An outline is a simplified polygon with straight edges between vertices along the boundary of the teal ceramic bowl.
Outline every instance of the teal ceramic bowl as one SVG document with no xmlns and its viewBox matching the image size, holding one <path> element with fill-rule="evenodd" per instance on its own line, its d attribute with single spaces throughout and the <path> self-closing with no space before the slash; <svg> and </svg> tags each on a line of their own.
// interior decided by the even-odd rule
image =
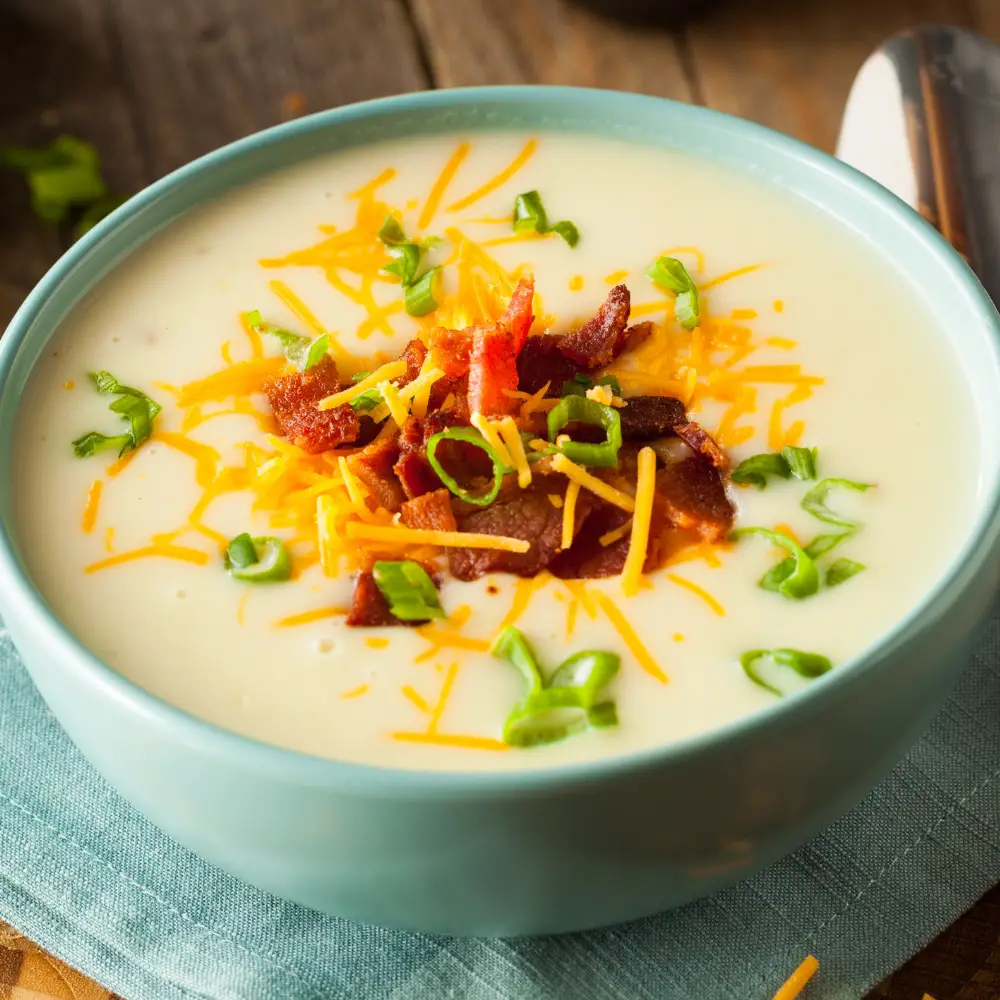
<svg viewBox="0 0 1000 1000">
<path fill-rule="evenodd" d="M 563 932 L 620 922 L 673 907 L 738 881 L 797 847 L 856 803 L 919 736 L 956 681 L 996 592 L 1000 570 L 1000 367 L 998 315 L 973 274 L 934 230 L 882 188 L 820 152 L 757 126 L 695 107 L 635 95 L 560 88 L 492 88 L 409 95 L 325 112 L 249 137 L 186 166 L 133 198 L 61 259 L 24 303 L 0 345 L 0 610 L 41 693 L 78 747 L 121 794 L 178 841 L 232 874 L 294 902 L 361 921 L 445 934 L 506 935 Z M 98 660 L 61 625 L 33 586 L 19 557 L 10 493 L 11 441 L 26 378 L 63 316 L 110 269 L 182 212 L 239 184 L 310 156 L 387 137 L 484 129 L 581 131 L 679 150 L 745 169 L 817 207 L 875 247 L 914 288 L 934 288 L 931 308 L 962 367 L 980 427 L 979 511 L 961 550 L 929 596 L 882 639 L 853 661 L 755 716 L 662 749 L 586 764 L 520 773 L 415 773 L 338 763 L 277 749 L 204 724 L 149 695 Z"/>
</svg>

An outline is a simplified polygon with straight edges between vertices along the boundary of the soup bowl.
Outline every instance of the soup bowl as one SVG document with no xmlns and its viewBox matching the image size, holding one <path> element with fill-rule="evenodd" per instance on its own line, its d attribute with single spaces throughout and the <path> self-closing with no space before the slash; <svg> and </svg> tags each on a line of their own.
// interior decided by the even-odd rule
<svg viewBox="0 0 1000 1000">
<path fill-rule="evenodd" d="M 321 113 L 248 137 L 185 166 L 134 197 L 67 252 L 29 296 L 0 342 L 0 611 L 39 690 L 75 744 L 123 796 L 180 843 L 236 876 L 288 900 L 360 921 L 429 932 L 496 936 L 564 932 L 610 924 L 672 908 L 743 878 L 799 846 L 855 804 L 895 763 L 926 727 L 964 667 L 1000 577 L 1000 369 L 997 313 L 973 274 L 934 229 L 877 184 L 824 154 L 756 125 L 707 110 L 642 96 L 577 89 L 517 87 L 447 91 L 396 97 Z M 384 139 L 480 129 L 551 130 L 609 136 L 731 164 L 812 205 L 874 249 L 913 290 L 933 288 L 927 307 L 958 364 L 978 422 L 979 474 L 974 517 L 945 571 L 918 605 L 854 659 L 760 712 L 708 732 L 647 751 L 566 766 L 486 773 L 401 771 L 311 757 L 238 736 L 180 711 L 136 686 L 86 649 L 54 615 L 24 569 L 11 497 L 12 437 L 26 380 L 64 316 L 106 273 L 182 213 L 243 183 L 314 155 Z"/>
</svg>

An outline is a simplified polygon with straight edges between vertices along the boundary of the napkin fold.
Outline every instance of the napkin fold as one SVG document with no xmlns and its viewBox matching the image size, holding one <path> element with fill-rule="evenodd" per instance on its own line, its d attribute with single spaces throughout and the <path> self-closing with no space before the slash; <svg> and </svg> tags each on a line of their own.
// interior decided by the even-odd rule
<svg viewBox="0 0 1000 1000">
<path fill-rule="evenodd" d="M 854 811 L 793 855 L 730 890 L 664 915 L 609 929 L 564 937 L 495 941 L 438 938 L 361 926 L 286 903 L 227 876 L 180 847 L 139 816 L 79 755 L 37 694 L 0 623 L 0 918 L 128 1000 L 658 1000 L 766 1000 L 807 954 L 815 954 L 821 967 L 802 1000 L 854 1000 L 924 945 L 1000 879 L 1000 620 L 997 615 L 950 701 L 909 756 Z"/>
</svg>

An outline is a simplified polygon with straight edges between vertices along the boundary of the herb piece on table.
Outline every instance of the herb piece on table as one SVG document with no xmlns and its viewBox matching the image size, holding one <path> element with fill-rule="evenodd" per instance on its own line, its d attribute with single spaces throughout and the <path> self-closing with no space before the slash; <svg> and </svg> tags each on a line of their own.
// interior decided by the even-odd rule
<svg viewBox="0 0 1000 1000">
<path fill-rule="evenodd" d="M 99 393 L 119 396 L 108 408 L 128 424 L 128 430 L 121 434 L 109 436 L 96 431 L 88 432 L 72 442 L 75 454 L 79 457 L 88 457 L 100 451 L 113 448 L 122 456 L 134 450 L 151 436 L 154 419 L 161 410 L 161 406 L 140 390 L 123 384 L 107 371 L 102 370 L 89 375 Z"/>
<path fill-rule="evenodd" d="M 259 310 L 252 310 L 245 314 L 246 323 L 258 334 L 272 336 L 279 340 L 287 360 L 292 363 L 301 371 L 306 371 L 320 363 L 329 353 L 330 339 L 329 334 L 323 333 L 313 339 L 294 333 L 269 322 L 264 321 Z"/>
<path fill-rule="evenodd" d="M 563 220 L 549 225 L 547 214 L 537 189 L 517 195 L 514 202 L 512 224 L 515 232 L 534 231 L 543 235 L 553 232 L 557 234 L 572 248 L 578 244 L 580 237 L 578 229 L 571 221 Z"/>
<path fill-rule="evenodd" d="M 247 533 L 242 533 L 230 541 L 225 554 L 225 562 L 226 568 L 234 579 L 251 583 L 281 582 L 288 580 L 291 575 L 291 560 L 286 547 L 280 540 L 271 536 L 262 536 L 252 537 Z"/>
<path fill-rule="evenodd" d="M 388 603 L 391 614 L 402 621 L 424 621 L 434 618 L 444 618 L 445 614 L 441 606 L 438 591 L 431 577 L 419 563 L 409 560 L 396 561 L 375 561 L 373 568 L 373 577 L 376 585 Z"/>
<path fill-rule="evenodd" d="M 663 256 L 653 261 L 646 269 L 646 276 L 657 286 L 675 293 L 675 315 L 681 326 L 688 331 L 694 330 L 700 324 L 700 297 L 696 286 L 683 263 L 675 258 Z"/>
<path fill-rule="evenodd" d="M 806 652 L 788 648 L 780 648 L 769 650 L 760 649 L 748 651 L 740 656 L 740 664 L 747 677 L 757 685 L 780 697 L 785 693 L 762 677 L 757 666 L 760 661 L 770 661 L 776 666 L 790 669 L 804 678 L 813 679 L 827 673 L 833 666 L 828 658 L 819 654 Z"/>
<path fill-rule="evenodd" d="M 604 690 L 620 669 L 620 659 L 616 654 L 598 650 L 583 650 L 567 658 L 546 682 L 534 653 L 522 631 L 510 625 L 501 632 L 492 649 L 494 655 L 511 663 L 519 670 L 528 690 L 507 717 L 502 738 L 508 745 L 527 747 L 555 742 L 588 728 L 616 725 L 618 721 L 615 703 L 603 697 Z"/>
<path fill-rule="evenodd" d="M 65 222 L 73 210 L 81 210 L 73 230 L 74 238 L 78 239 L 127 199 L 110 193 L 101 173 L 99 154 L 91 144 L 74 136 L 64 135 L 56 138 L 45 148 L 8 147 L 0 150 L 0 164 L 23 175 L 29 187 L 32 207 L 37 217 L 46 222 L 57 224 Z"/>
</svg>

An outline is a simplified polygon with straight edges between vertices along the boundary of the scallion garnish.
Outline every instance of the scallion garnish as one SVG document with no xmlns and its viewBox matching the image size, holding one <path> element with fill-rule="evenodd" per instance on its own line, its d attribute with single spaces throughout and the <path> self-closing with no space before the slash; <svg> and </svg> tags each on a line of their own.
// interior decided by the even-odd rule
<svg viewBox="0 0 1000 1000">
<path fill-rule="evenodd" d="M 749 535 L 755 535 L 765 538 L 788 553 L 791 560 L 790 570 L 782 579 L 774 581 L 773 587 L 765 587 L 793 599 L 803 599 L 816 593 L 819 587 L 819 574 L 812 557 L 794 541 L 783 534 L 761 527 L 745 527 L 734 530 L 731 536 L 734 540 Z M 762 579 L 761 586 L 765 586 Z"/>
<path fill-rule="evenodd" d="M 252 310 L 245 314 L 246 323 L 259 334 L 273 336 L 279 340 L 286 358 L 301 371 L 306 371 L 320 363 L 329 351 L 330 337 L 328 333 L 324 333 L 313 339 L 292 332 L 273 324 L 264 321 L 259 310 Z"/>
<path fill-rule="evenodd" d="M 803 481 L 815 479 L 818 449 L 814 448 L 810 449 L 792 446 L 786 446 L 780 453 L 787 463 L 791 473 L 796 478 Z"/>
<path fill-rule="evenodd" d="M 399 222 L 392 215 L 388 215 L 385 219 L 377 234 L 377 238 L 386 245 L 398 245 L 407 242 L 405 234 Z"/>
<path fill-rule="evenodd" d="M 563 662 L 546 682 L 535 656 L 523 634 L 516 628 L 509 626 L 503 630 L 493 646 L 494 655 L 508 660 L 519 670 L 527 686 L 527 691 L 508 716 L 504 727 L 503 740 L 510 745 L 528 747 L 557 741 L 591 726 L 602 727 L 618 724 L 615 702 L 600 699 L 603 691 L 619 670 L 620 660 L 616 654 L 595 650 L 586 650 L 575 654 Z"/>
<path fill-rule="evenodd" d="M 557 446 L 567 458 L 582 465 L 612 468 L 617 467 L 619 451 L 622 445 L 621 420 L 617 410 L 580 395 L 569 395 L 563 397 L 549 413 L 547 419 L 548 441 L 555 442 L 559 431 L 571 422 L 579 422 L 603 428 L 606 434 L 606 441 L 597 444 L 569 441 Z"/>
<path fill-rule="evenodd" d="M 378 389 L 373 388 L 359 394 L 350 400 L 349 405 L 356 411 L 367 412 L 373 409 L 383 402 L 383 398 L 381 393 Z"/>
<path fill-rule="evenodd" d="M 111 448 L 117 449 L 120 456 L 132 451 L 149 438 L 152 432 L 154 418 L 161 410 L 161 406 L 140 390 L 123 384 L 108 372 L 103 370 L 90 374 L 91 378 L 99 393 L 115 394 L 119 397 L 108 408 L 128 424 L 128 432 L 110 437 L 93 430 L 72 442 L 75 454 L 79 457 L 88 457 L 99 451 Z"/>
<path fill-rule="evenodd" d="M 645 273 L 657 286 L 675 293 L 675 314 L 678 321 L 685 330 L 690 331 L 700 324 L 700 297 L 696 286 L 682 262 L 675 258 L 664 256 L 658 258 L 648 266 Z"/>
<path fill-rule="evenodd" d="M 386 252 L 392 261 L 381 269 L 385 273 L 397 276 L 404 286 L 408 286 L 414 282 L 418 271 L 423 252 L 420 246 L 414 243 L 403 243 L 387 246 Z"/>
<path fill-rule="evenodd" d="M 826 571 L 825 582 L 826 586 L 831 587 L 837 586 L 867 568 L 862 564 L 848 558 L 839 558 L 832 563 Z"/>
<path fill-rule="evenodd" d="M 826 506 L 826 498 L 831 491 L 837 488 L 847 489 L 856 492 L 864 492 L 871 488 L 872 484 L 861 483 L 839 478 L 827 478 L 819 482 L 806 494 L 801 503 L 802 508 L 815 517 L 824 522 L 846 528 L 853 529 L 858 527 L 857 523 L 848 520 Z"/>
<path fill-rule="evenodd" d="M 280 540 L 271 536 L 252 537 L 247 533 L 242 533 L 231 540 L 225 554 L 225 565 L 231 576 L 244 582 L 259 583 L 287 581 L 291 575 L 291 560 L 287 549 Z"/>
<path fill-rule="evenodd" d="M 487 506 L 493 502 L 498 494 L 505 474 L 512 471 L 504 464 L 491 446 L 476 429 L 469 427 L 452 427 L 433 435 L 426 443 L 426 457 L 440 480 L 452 493 L 467 502 L 479 506 Z M 442 466 L 436 455 L 437 446 L 445 440 L 461 441 L 479 448 L 487 454 L 492 462 L 494 479 L 491 488 L 484 494 L 473 494 L 464 489 Z"/>
<path fill-rule="evenodd" d="M 413 283 L 405 287 L 404 294 L 404 306 L 408 316 L 419 317 L 426 315 L 436 309 L 438 304 L 434 292 L 434 284 L 440 267 L 432 267 Z"/>
<path fill-rule="evenodd" d="M 84 208 L 74 228 L 74 238 L 80 237 L 126 199 L 109 194 L 101 172 L 99 154 L 90 143 L 76 137 L 65 135 L 57 138 L 45 149 L 11 148 L 0 150 L 0 164 L 21 173 L 27 181 L 35 214 L 44 221 L 55 224 L 65 221 L 71 209 Z"/>
<path fill-rule="evenodd" d="M 396 561 L 375 561 L 372 572 L 376 585 L 389 605 L 390 612 L 397 618 L 404 621 L 423 621 L 446 616 L 440 604 L 438 590 L 427 572 L 419 563 L 409 560 Z"/>
<path fill-rule="evenodd" d="M 746 485 L 754 485 L 761 489 L 766 488 L 768 476 L 776 476 L 787 479 L 792 475 L 788 463 L 782 454 L 770 453 L 762 453 L 750 457 L 741 462 L 731 473 L 730 480 L 736 483 Z"/>
<path fill-rule="evenodd" d="M 804 678 L 813 679 L 827 673 L 832 667 L 832 663 L 827 657 L 814 653 L 810 653 L 788 648 L 780 648 L 769 650 L 751 650 L 741 655 L 740 664 L 747 677 L 756 684 L 774 694 L 780 696 L 784 693 L 761 676 L 756 665 L 763 660 L 770 660 L 775 666 L 789 668 Z"/>
<path fill-rule="evenodd" d="M 549 225 L 547 214 L 537 189 L 517 195 L 514 202 L 512 224 L 515 232 L 532 230 L 542 235 L 552 232 L 557 233 L 572 249 L 579 241 L 579 231 L 572 222 L 565 220 Z"/>
<path fill-rule="evenodd" d="M 621 396 L 620 383 L 615 375 L 606 375 L 593 379 L 589 376 L 581 373 L 574 376 L 572 380 L 564 381 L 560 395 L 564 397 L 570 395 L 585 396 L 588 390 L 596 386 L 606 386 L 610 388 L 615 396 Z"/>
</svg>

